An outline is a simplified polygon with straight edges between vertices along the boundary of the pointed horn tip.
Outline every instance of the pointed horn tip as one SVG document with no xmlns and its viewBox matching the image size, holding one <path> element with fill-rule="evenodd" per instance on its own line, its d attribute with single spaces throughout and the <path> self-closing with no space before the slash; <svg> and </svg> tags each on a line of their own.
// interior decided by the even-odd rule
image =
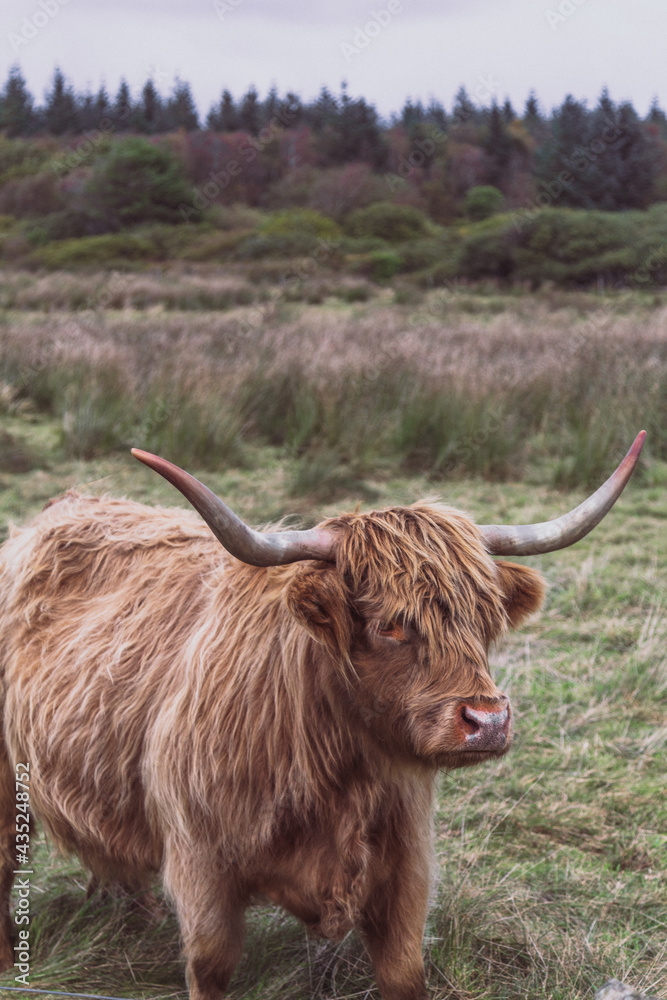
<svg viewBox="0 0 667 1000">
<path fill-rule="evenodd" d="M 158 457 L 150 453 L 137 448 L 132 448 L 131 451 L 132 456 L 140 461 L 145 463 Z"/>
<path fill-rule="evenodd" d="M 140 461 L 145 463 L 149 460 L 156 457 L 150 453 L 137 448 L 132 448 L 131 451 L 132 456 Z"/>
<path fill-rule="evenodd" d="M 629 478 L 635 468 L 644 445 L 647 434 L 645 430 L 641 430 L 637 435 L 633 443 L 616 471 L 611 478 L 617 477 L 619 475 L 624 474 Z"/>
<path fill-rule="evenodd" d="M 646 439 L 647 433 L 645 430 L 641 430 L 638 434 L 636 438 L 631 447 L 630 452 L 635 454 L 638 457 L 642 449 Z"/>
<path fill-rule="evenodd" d="M 131 454 L 135 458 L 151 469 L 163 475 L 166 470 L 172 470 L 179 471 L 177 467 L 167 460 L 149 452 L 136 448 L 131 448 Z"/>
</svg>

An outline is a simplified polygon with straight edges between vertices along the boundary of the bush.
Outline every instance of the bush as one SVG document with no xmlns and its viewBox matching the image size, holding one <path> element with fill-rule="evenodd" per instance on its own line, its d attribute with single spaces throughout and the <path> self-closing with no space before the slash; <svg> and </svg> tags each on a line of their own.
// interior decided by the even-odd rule
<svg viewBox="0 0 667 1000">
<path fill-rule="evenodd" d="M 87 186 L 87 194 L 105 218 L 108 231 L 147 222 L 178 223 L 182 221 L 180 210 L 182 205 L 192 206 L 193 192 L 185 177 L 182 166 L 168 150 L 139 137 L 126 137 L 113 144 L 108 154 L 97 161 Z"/>
<path fill-rule="evenodd" d="M 18 139 L 10 139 L 0 135 L 0 185 L 4 185 L 7 181 L 36 174 L 49 158 L 49 151 L 40 143 Z"/>
<path fill-rule="evenodd" d="M 82 268 L 105 267 L 126 268 L 128 263 L 154 259 L 155 249 L 151 240 L 132 234 L 106 234 L 93 237 L 63 240 L 41 247 L 33 252 L 32 261 L 50 269 L 63 270 L 70 268 Z"/>
<path fill-rule="evenodd" d="M 507 279 L 512 276 L 515 266 L 513 251 L 513 233 L 506 223 L 499 225 L 494 220 L 481 223 L 465 236 L 460 247 L 457 262 L 457 276 L 473 280 L 488 277 Z"/>
<path fill-rule="evenodd" d="M 356 284 L 352 285 L 342 285 L 338 287 L 335 293 L 336 297 L 347 303 L 363 302 L 368 301 L 372 298 L 373 293 L 372 287 L 367 284 Z"/>
<path fill-rule="evenodd" d="M 341 232 L 337 224 L 326 216 L 312 209 L 287 209 L 272 214 L 259 228 L 259 234 L 269 237 L 284 236 L 307 236 L 313 239 L 336 240 L 340 238 Z"/>
<path fill-rule="evenodd" d="M 401 247 L 401 255 L 403 259 L 403 271 L 408 272 L 421 271 L 436 266 L 443 258 L 443 247 L 440 241 L 432 238 L 409 242 Z"/>
<path fill-rule="evenodd" d="M 482 221 L 501 211 L 504 205 L 504 196 L 496 187 L 488 185 L 474 186 L 467 192 L 464 202 L 464 212 L 471 221 Z"/>
<path fill-rule="evenodd" d="M 284 209 L 308 206 L 316 176 L 316 171 L 312 166 L 304 165 L 291 170 L 278 180 L 271 184 L 262 199 L 262 204 L 269 209 Z M 316 205 L 315 208 L 319 209 L 320 205 Z"/>
<path fill-rule="evenodd" d="M 323 263 L 332 256 L 322 247 L 321 240 L 325 244 L 338 244 L 341 237 L 341 231 L 335 222 L 320 213 L 310 209 L 287 209 L 273 214 L 249 237 L 239 246 L 238 255 L 241 259 L 255 259 L 267 256 L 307 256 L 318 252 L 318 259 Z"/>
<path fill-rule="evenodd" d="M 310 206 L 340 222 L 351 213 L 381 200 L 386 189 L 384 182 L 372 172 L 371 168 L 366 163 L 350 163 L 340 167 L 332 168 L 320 172 L 311 188 L 309 199 Z"/>
<path fill-rule="evenodd" d="M 59 187 L 57 178 L 52 172 L 42 171 L 42 172 L 12 179 L 6 182 L 0 190 L 0 213 L 9 214 L 18 218 L 40 216 L 60 210 L 64 205 L 64 199 Z"/>
<path fill-rule="evenodd" d="M 632 280 L 642 261 L 649 261 L 653 250 L 663 242 L 664 238 L 659 232 L 652 234 L 647 213 L 615 213 L 569 209 L 545 209 L 532 215 L 524 221 L 512 238 L 517 245 L 515 256 L 518 276 L 527 278 L 535 282 L 548 278 L 563 284 L 588 284 L 602 278 L 608 282 Z M 647 278 L 655 279 L 655 275 L 647 274 Z M 643 244 L 640 251 L 640 238 Z"/>
<path fill-rule="evenodd" d="M 105 220 L 98 214 L 83 208 L 66 208 L 42 217 L 27 233 L 29 239 L 34 243 L 44 243 L 54 240 L 63 240 L 89 236 L 100 235 L 107 231 Z"/>
<path fill-rule="evenodd" d="M 402 255 L 395 250 L 389 249 L 380 249 L 367 254 L 359 255 L 356 260 L 352 260 L 350 269 L 357 273 L 365 275 L 376 281 L 384 281 L 389 280 L 402 270 L 404 263 Z"/>
<path fill-rule="evenodd" d="M 378 238 L 391 242 L 415 240 L 430 234 L 430 223 L 426 216 L 419 210 L 411 206 L 394 204 L 387 202 L 379 202 L 353 212 L 349 215 L 346 225 L 346 231 L 350 236 L 358 238 Z"/>
</svg>

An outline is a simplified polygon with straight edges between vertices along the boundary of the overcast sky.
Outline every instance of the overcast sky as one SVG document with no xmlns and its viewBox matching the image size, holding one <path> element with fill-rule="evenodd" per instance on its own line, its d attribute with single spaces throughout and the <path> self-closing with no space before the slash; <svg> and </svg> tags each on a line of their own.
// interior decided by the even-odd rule
<svg viewBox="0 0 667 1000">
<path fill-rule="evenodd" d="M 545 110 L 559 104 L 568 92 L 594 105 L 605 84 L 616 102 L 630 98 L 639 112 L 645 113 L 655 95 L 663 108 L 667 105 L 667 0 L 248 0 L 1 0 L 0 83 L 4 82 L 11 65 L 17 62 L 39 104 L 58 64 L 78 90 L 97 89 L 103 82 L 113 97 L 123 76 L 135 95 L 150 75 L 162 93 L 169 93 L 177 76 L 190 83 L 200 111 L 204 116 L 226 87 L 238 98 L 254 83 L 263 98 L 273 83 L 282 95 L 290 89 L 310 100 L 324 84 L 338 94 L 341 81 L 347 80 L 351 96 L 364 95 L 385 115 L 400 109 L 407 96 L 427 102 L 433 95 L 449 108 L 460 85 L 483 104 L 508 96 L 519 111 L 532 87 Z"/>
</svg>

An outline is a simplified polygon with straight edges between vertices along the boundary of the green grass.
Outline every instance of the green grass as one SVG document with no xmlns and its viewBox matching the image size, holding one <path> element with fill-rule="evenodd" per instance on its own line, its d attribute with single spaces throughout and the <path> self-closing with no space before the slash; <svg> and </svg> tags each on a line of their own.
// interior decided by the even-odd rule
<svg viewBox="0 0 667 1000">
<path fill-rule="evenodd" d="M 633 479 L 616 507 L 591 535 L 572 549 L 526 560 L 544 572 L 550 587 L 545 610 L 493 652 L 493 674 L 510 696 L 516 713 L 517 744 L 503 761 L 442 776 L 436 827 L 439 880 L 424 947 L 433 998 L 582 1000 L 613 976 L 655 995 L 667 994 L 667 680 L 665 595 L 667 586 L 665 468 L 656 464 L 643 483 Z M 176 923 L 168 912 L 155 923 L 127 900 L 85 896 L 86 877 L 75 861 L 54 859 L 40 839 L 34 860 L 32 987 L 145 998 L 186 996 Z M 337 945 L 308 938 L 301 926 L 275 908 L 251 910 L 245 954 L 232 983 L 231 996 L 240 999 L 378 996 L 362 946 L 353 934 Z M 173 489 L 122 452 L 85 461 L 64 455 L 56 421 L 32 413 L 6 415 L 2 429 L 32 454 L 49 456 L 29 469 L 0 470 L 0 534 L 10 520 L 24 520 L 40 509 L 45 499 L 77 483 L 150 502 L 185 504 Z M 295 511 L 306 524 L 354 504 L 369 489 L 375 506 L 433 495 L 433 485 L 426 476 L 405 477 L 389 471 L 322 491 L 318 500 L 288 496 L 301 460 L 272 446 L 252 447 L 243 468 L 207 473 L 198 466 L 192 468 L 253 524 Z M 481 523 L 530 521 L 554 516 L 582 499 L 582 490 L 557 492 L 550 485 L 554 468 L 530 464 L 523 480 L 498 483 L 463 478 L 442 489 L 444 499 L 468 511 Z M 11 974 L 3 975 L 0 986 L 13 984 Z"/>
</svg>

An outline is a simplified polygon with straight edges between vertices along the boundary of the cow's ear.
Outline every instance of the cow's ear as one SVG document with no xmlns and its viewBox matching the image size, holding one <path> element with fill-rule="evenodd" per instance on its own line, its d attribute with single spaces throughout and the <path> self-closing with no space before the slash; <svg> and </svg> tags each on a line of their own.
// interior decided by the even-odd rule
<svg viewBox="0 0 667 1000">
<path fill-rule="evenodd" d="M 539 609 L 544 599 L 546 587 L 544 579 L 538 571 L 526 566 L 497 560 L 496 565 L 499 577 L 499 585 L 504 595 L 506 610 L 510 627 L 515 628 L 531 614 Z"/>
<path fill-rule="evenodd" d="M 294 617 L 309 633 L 313 638 L 327 646 L 333 652 L 347 654 L 350 648 L 352 635 L 352 622 L 347 591 L 339 574 L 334 567 L 328 566 L 324 568 L 304 568 L 290 581 L 285 594 L 285 601 L 288 609 Z"/>
</svg>

